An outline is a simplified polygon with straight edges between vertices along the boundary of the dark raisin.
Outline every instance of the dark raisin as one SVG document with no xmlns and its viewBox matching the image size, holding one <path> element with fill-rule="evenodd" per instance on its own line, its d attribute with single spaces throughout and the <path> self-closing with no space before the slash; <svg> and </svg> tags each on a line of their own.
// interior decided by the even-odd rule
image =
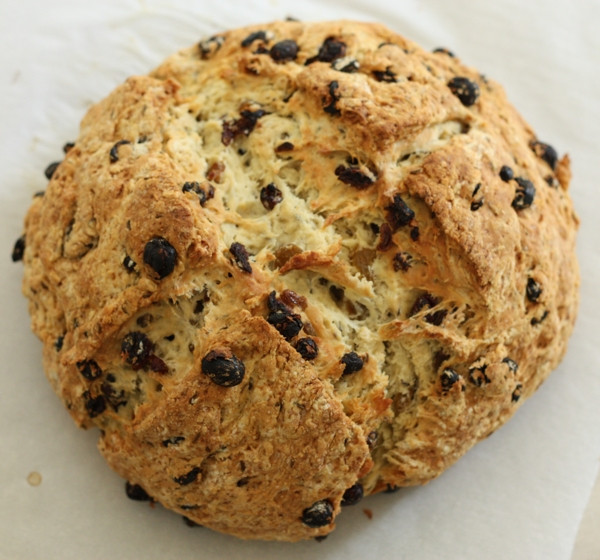
<svg viewBox="0 0 600 560">
<path fill-rule="evenodd" d="M 136 266 L 136 262 L 128 256 L 127 255 L 124 259 L 122 264 L 129 273 L 133 272 Z"/>
<path fill-rule="evenodd" d="M 197 195 L 201 206 L 204 206 L 207 200 L 214 197 L 214 189 L 211 185 L 207 185 L 206 188 L 202 187 L 199 183 L 194 181 L 195 182 L 185 182 L 182 188 L 182 192 L 192 192 Z"/>
<path fill-rule="evenodd" d="M 159 357 L 151 353 L 144 365 L 145 366 L 155 373 L 164 374 L 168 373 L 169 370 L 167 364 Z"/>
<path fill-rule="evenodd" d="M 327 62 L 332 62 L 345 56 L 346 52 L 346 44 L 333 37 L 328 37 L 320 47 L 317 55 L 308 59 L 305 64 L 308 65 L 316 61 Z"/>
<path fill-rule="evenodd" d="M 303 327 L 303 323 L 299 315 L 286 311 L 280 310 L 271 312 L 268 317 L 267 320 L 271 325 L 275 327 L 286 340 L 290 340 L 296 336 Z"/>
<path fill-rule="evenodd" d="M 514 178 L 514 173 L 512 168 L 506 165 L 503 165 L 500 170 L 499 175 L 502 181 L 507 182 L 508 182 Z"/>
<path fill-rule="evenodd" d="M 78 361 L 76 364 L 77 369 L 84 378 L 89 380 L 93 380 L 97 379 L 102 376 L 102 370 L 99 366 L 95 360 L 86 360 L 82 361 Z"/>
<path fill-rule="evenodd" d="M 322 500 L 316 502 L 309 507 L 303 510 L 301 521 L 309 527 L 314 528 L 322 527 L 330 524 L 333 518 L 333 506 L 329 500 Z"/>
<path fill-rule="evenodd" d="M 247 273 L 252 273 L 252 268 L 249 262 L 249 255 L 244 245 L 238 242 L 231 243 L 229 250 L 231 254 L 232 254 L 237 265 L 241 270 Z"/>
<path fill-rule="evenodd" d="M 131 142 L 127 140 L 120 140 L 114 144 L 110 150 L 109 155 L 110 162 L 113 163 L 117 162 L 119 159 L 118 151 L 120 146 L 128 144 L 132 143 Z"/>
<path fill-rule="evenodd" d="M 518 383 L 515 388 L 511 396 L 511 400 L 512 402 L 516 402 L 520 399 L 522 391 L 522 384 Z"/>
<path fill-rule="evenodd" d="M 278 189 L 274 183 L 270 183 L 265 187 L 262 188 L 260 194 L 260 199 L 263 206 L 268 210 L 272 210 L 277 204 L 281 203 L 283 199 L 282 192 Z"/>
<path fill-rule="evenodd" d="M 259 30 L 248 35 L 241 43 L 241 47 L 248 47 L 255 41 L 259 40 L 264 41 L 268 40 L 266 32 L 263 30 Z"/>
<path fill-rule="evenodd" d="M 296 42 L 290 39 L 286 39 L 279 42 L 272 46 L 268 53 L 274 61 L 279 63 L 291 61 L 295 60 L 299 50 Z"/>
<path fill-rule="evenodd" d="M 199 196 L 200 197 L 200 193 L 204 194 L 198 182 L 185 182 L 182 188 L 182 192 L 186 193 L 189 192 L 193 192 Z"/>
<path fill-rule="evenodd" d="M 435 326 L 440 326 L 445 318 L 448 312 L 446 309 L 441 309 L 432 313 L 426 314 L 424 318 L 426 322 Z"/>
<path fill-rule="evenodd" d="M 341 505 L 344 506 L 349 506 L 354 505 L 362 499 L 364 495 L 364 490 L 362 484 L 358 482 L 352 486 L 345 491 L 342 498 Z"/>
<path fill-rule="evenodd" d="M 336 175 L 340 181 L 356 188 L 359 190 L 363 190 L 373 184 L 374 180 L 368 175 L 364 173 L 361 169 L 352 167 L 344 167 L 343 165 L 339 165 L 335 170 Z"/>
<path fill-rule="evenodd" d="M 138 484 L 131 484 L 130 482 L 126 482 L 125 487 L 125 491 L 128 498 L 135 501 L 153 501 L 146 491 Z"/>
<path fill-rule="evenodd" d="M 331 65 L 333 69 L 341 72 L 348 73 L 353 73 L 358 71 L 360 67 L 359 62 L 355 59 L 350 59 L 346 58 L 335 60 Z"/>
<path fill-rule="evenodd" d="M 528 300 L 534 303 L 537 303 L 542 293 L 542 289 L 538 282 L 532 278 L 528 278 L 526 289 L 526 295 Z"/>
<path fill-rule="evenodd" d="M 465 77 L 454 77 L 446 84 L 452 92 L 460 101 L 466 107 L 472 106 L 478 99 L 480 92 L 479 86 L 474 82 Z"/>
<path fill-rule="evenodd" d="M 419 227 L 415 226 L 411 228 L 410 232 L 410 236 L 413 241 L 417 241 L 418 240 L 420 236 L 420 232 Z"/>
<path fill-rule="evenodd" d="M 54 344 L 56 351 L 60 351 L 62 349 L 64 341 L 64 337 L 65 336 L 61 335 L 56 340 Z"/>
<path fill-rule="evenodd" d="M 23 259 L 26 243 L 25 235 L 20 236 L 14 244 L 11 256 L 13 262 L 17 262 Z"/>
<path fill-rule="evenodd" d="M 73 142 L 68 142 L 63 145 L 63 151 L 65 154 L 69 152 L 75 145 L 75 143 Z"/>
<path fill-rule="evenodd" d="M 442 47 L 438 47 L 433 50 L 433 53 L 438 53 L 445 54 L 450 57 L 454 58 L 455 56 L 455 54 L 453 52 L 446 48 Z"/>
<path fill-rule="evenodd" d="M 490 380 L 486 373 L 487 365 L 483 365 L 479 367 L 469 368 L 469 379 L 472 383 L 478 387 L 488 384 Z"/>
<path fill-rule="evenodd" d="M 177 445 L 186 439 L 182 436 L 174 436 L 172 437 L 162 441 L 162 446 L 167 447 L 170 445 Z"/>
<path fill-rule="evenodd" d="M 107 381 L 101 384 L 100 388 L 103 395 L 107 397 L 111 397 L 115 395 L 117 393 L 116 392 L 113 386 Z"/>
<path fill-rule="evenodd" d="M 392 484 L 387 483 L 389 484 L 386 484 L 386 488 L 383 492 L 388 494 L 395 493 L 399 491 L 400 487 Z"/>
<path fill-rule="evenodd" d="M 141 368 L 146 365 L 154 347 L 153 343 L 150 340 L 145 334 L 139 331 L 132 331 L 123 338 L 121 346 L 121 357 L 136 370 Z"/>
<path fill-rule="evenodd" d="M 363 368 L 364 364 L 363 358 L 359 356 L 356 352 L 349 352 L 344 354 L 340 361 L 345 366 L 342 375 L 347 375 L 355 373 L 359 371 Z"/>
<path fill-rule="evenodd" d="M 161 280 L 172 273 L 177 263 L 177 252 L 173 246 L 167 240 L 162 237 L 153 237 L 145 246 L 143 256 L 144 262 L 152 268 L 158 275 Z"/>
<path fill-rule="evenodd" d="M 533 141 L 529 144 L 534 153 L 548 164 L 552 170 L 555 170 L 558 162 L 558 155 L 555 149 L 551 146 L 542 142 L 537 141 Z"/>
<path fill-rule="evenodd" d="M 267 301 L 267 306 L 271 312 L 280 311 L 288 313 L 292 312 L 288 307 L 277 298 L 275 291 L 271 291 L 268 296 Z"/>
<path fill-rule="evenodd" d="M 445 391 L 449 390 L 452 386 L 460 380 L 460 376 L 454 369 L 450 368 L 445 368 L 440 376 L 440 380 L 442 388 Z"/>
<path fill-rule="evenodd" d="M 400 227 L 408 225 L 412 221 L 415 216 L 414 212 L 405 202 L 399 194 L 395 194 L 392 203 L 386 207 L 386 219 L 393 231 L 397 231 Z"/>
<path fill-rule="evenodd" d="M 404 272 L 408 271 L 412 264 L 412 256 L 407 252 L 399 252 L 394 255 L 393 260 L 393 268 L 396 272 L 400 270 Z"/>
<path fill-rule="evenodd" d="M 171 342 L 172 341 L 175 339 L 175 334 L 169 334 L 171 335 L 164 336 L 163 339 L 164 339 Z"/>
<path fill-rule="evenodd" d="M 441 299 L 436 297 L 429 293 L 425 293 L 418 297 L 415 301 L 409 313 L 409 316 L 412 316 L 420 312 L 423 308 L 428 307 L 434 307 L 440 303 Z"/>
<path fill-rule="evenodd" d="M 339 86 L 339 82 L 335 81 L 330 82 L 328 86 L 329 94 L 329 100 L 323 98 L 324 111 L 333 116 L 339 116 L 341 113 L 339 109 L 336 106 L 337 101 L 340 99 L 340 95 L 338 92 Z M 328 104 L 324 105 L 326 104 L 328 100 Z"/>
<path fill-rule="evenodd" d="M 388 223 L 383 223 L 380 228 L 379 234 L 380 234 L 379 240 L 376 249 L 379 251 L 385 251 L 391 247 L 392 243 L 392 229 Z"/>
<path fill-rule="evenodd" d="M 382 82 L 392 83 L 396 82 L 396 74 L 392 71 L 389 65 L 384 71 L 378 70 L 373 71 L 373 74 L 376 80 Z"/>
<path fill-rule="evenodd" d="M 288 141 L 286 141 L 279 145 L 275 148 L 275 152 L 278 153 L 290 151 L 294 149 L 294 144 Z"/>
<path fill-rule="evenodd" d="M 221 47 L 225 40 L 225 37 L 217 35 L 209 38 L 202 41 L 198 44 L 200 57 L 203 59 L 207 59 L 213 56 Z"/>
<path fill-rule="evenodd" d="M 433 357 L 432 363 L 434 370 L 438 370 L 444 362 L 450 358 L 450 355 L 446 353 L 443 349 L 438 349 L 440 350 L 437 350 Z"/>
<path fill-rule="evenodd" d="M 56 170 L 60 164 L 62 162 L 53 162 L 47 166 L 44 172 L 45 176 L 49 181 L 53 176 Z"/>
<path fill-rule="evenodd" d="M 191 484 L 197 480 L 198 476 L 201 472 L 200 467 L 195 467 L 184 475 L 177 477 L 173 477 L 173 480 L 178 484 L 182 486 Z"/>
<path fill-rule="evenodd" d="M 518 186 L 516 190 L 515 197 L 512 202 L 512 206 L 517 210 L 522 210 L 530 207 L 533 202 L 535 196 L 536 190 L 532 182 L 521 177 L 518 177 L 514 180 L 517 182 Z"/>
<path fill-rule="evenodd" d="M 201 525 L 192 520 L 186 516 L 182 516 L 182 519 L 187 526 L 190 527 L 201 527 Z"/>
<path fill-rule="evenodd" d="M 343 42 L 332 37 L 328 37 L 321 46 L 317 55 L 317 60 L 324 62 L 331 62 L 346 55 L 346 44 Z"/>
<path fill-rule="evenodd" d="M 220 386 L 227 387 L 235 386 L 241 383 L 245 374 L 245 364 L 229 351 L 219 350 L 212 350 L 203 357 L 201 364 L 202 373 L 208 377 L 214 383 Z"/>
<path fill-rule="evenodd" d="M 335 285 L 331 285 L 329 288 L 329 293 L 332 300 L 339 304 L 340 303 L 342 302 L 344 298 L 345 290 Z"/>
<path fill-rule="evenodd" d="M 248 136 L 254 129 L 258 120 L 267 114 L 264 110 L 260 109 L 254 111 L 246 110 L 241 111 L 241 115 L 239 119 L 231 122 L 227 121 L 223 122 L 223 129 L 221 138 L 222 142 L 225 146 L 229 145 L 235 138 L 241 135 Z"/>
<path fill-rule="evenodd" d="M 110 374 L 106 377 L 107 381 L 102 383 L 100 387 L 101 392 L 105 397 L 108 402 L 115 411 L 118 412 L 119 407 L 127 405 L 127 400 L 125 398 L 125 393 L 123 389 L 117 393 L 113 386 L 110 383 L 115 381 L 114 375 Z M 110 376 L 113 380 L 108 380 Z"/>
<path fill-rule="evenodd" d="M 507 357 L 502 360 L 503 363 L 506 363 L 509 369 L 513 374 L 517 372 L 518 368 L 518 364 L 515 361 L 508 357 Z"/>
<path fill-rule="evenodd" d="M 475 197 L 480 190 L 482 185 L 481 183 L 477 183 L 473 191 L 471 196 L 474 197 Z"/>
<path fill-rule="evenodd" d="M 89 393 L 85 392 L 83 395 L 86 400 L 85 403 L 85 407 L 91 419 L 103 413 L 106 409 L 106 402 L 104 397 L 100 395 L 95 397 L 90 397 Z"/>
<path fill-rule="evenodd" d="M 369 226 L 369 227 L 374 235 L 378 235 L 380 231 L 380 227 L 378 224 L 374 223 L 370 223 Z"/>
<path fill-rule="evenodd" d="M 484 203 L 484 198 L 482 198 L 476 201 L 472 201 L 470 206 L 470 210 L 472 211 L 476 211 L 482 207 Z"/>
<path fill-rule="evenodd" d="M 541 317 L 537 318 L 537 317 L 532 318 L 530 322 L 531 326 L 535 326 L 542 323 L 547 317 L 549 313 L 548 310 L 545 310 Z"/>
<path fill-rule="evenodd" d="M 295 348 L 302 358 L 308 361 L 314 360 L 318 354 L 318 347 L 316 343 L 312 338 L 307 337 L 299 339 L 296 343 Z"/>
<path fill-rule="evenodd" d="M 209 183 L 205 183 L 203 189 L 204 187 L 205 195 L 205 201 L 207 201 L 213 198 L 214 198 L 215 193 L 215 189 L 213 185 Z"/>
<path fill-rule="evenodd" d="M 378 433 L 375 431 L 371 431 L 368 435 L 366 439 L 366 442 L 369 448 L 369 449 L 373 449 L 377 443 L 378 439 Z"/>
</svg>

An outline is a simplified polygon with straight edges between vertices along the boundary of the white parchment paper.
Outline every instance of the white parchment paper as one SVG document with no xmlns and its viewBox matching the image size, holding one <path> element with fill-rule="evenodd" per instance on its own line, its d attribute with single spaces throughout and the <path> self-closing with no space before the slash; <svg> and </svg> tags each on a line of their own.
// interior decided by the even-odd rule
<svg viewBox="0 0 600 560">
<path fill-rule="evenodd" d="M 597 158 L 600 88 L 600 3 L 592 1 L 449 0 L 295 0 L 220 0 L 117 0 L 89 2 L 74 0 L 0 0 L 0 299 L 0 559 L 230 559 L 454 559 L 569 560 L 579 526 L 597 474 L 600 455 L 600 190 Z M 326 541 L 292 544 L 245 542 L 201 528 L 188 528 L 176 514 L 125 499 L 122 482 L 105 464 L 94 446 L 98 433 L 78 431 L 43 377 L 40 344 L 30 331 L 26 303 L 19 293 L 23 265 L 9 262 L 13 244 L 22 231 L 22 219 L 34 192 L 45 189 L 44 167 L 61 158 L 63 143 L 76 138 L 79 121 L 87 108 L 130 75 L 148 72 L 173 51 L 224 29 L 289 16 L 305 20 L 348 18 L 380 21 L 427 48 L 446 45 L 464 60 L 504 85 L 511 99 L 543 140 L 572 155 L 574 178 L 571 191 L 582 222 L 578 245 L 582 274 L 582 307 L 566 360 L 513 420 L 475 448 L 457 464 L 428 486 L 372 497 L 342 513 L 335 532 Z M 581 559 L 592 558 L 593 530 L 600 520 L 588 519 Z M 32 471 L 41 474 L 41 484 L 34 486 L 26 480 Z M 589 508 L 590 515 L 598 515 L 599 508 Z"/>
</svg>

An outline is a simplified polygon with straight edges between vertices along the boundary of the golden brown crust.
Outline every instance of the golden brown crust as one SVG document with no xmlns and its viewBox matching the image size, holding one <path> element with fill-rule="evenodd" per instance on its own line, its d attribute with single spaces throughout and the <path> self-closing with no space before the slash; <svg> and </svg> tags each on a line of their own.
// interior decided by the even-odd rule
<svg viewBox="0 0 600 560">
<path fill-rule="evenodd" d="M 100 449 L 111 465 L 127 480 L 140 484 L 159 501 L 206 526 L 246 538 L 261 537 L 279 540 L 292 540 L 329 533 L 331 524 L 311 530 L 299 522 L 303 510 L 319 500 L 330 500 L 338 511 L 344 490 L 354 484 L 369 452 L 360 428 L 348 419 L 330 387 L 319 380 L 312 369 L 275 331 L 265 320 L 245 312 L 239 317 L 228 317 L 198 349 L 192 367 L 163 398 L 146 403 L 122 432 L 109 432 L 100 440 Z M 245 364 L 247 373 L 242 383 L 234 387 L 220 387 L 202 374 L 201 357 L 214 347 L 229 350 Z M 199 472 L 194 483 L 184 484 L 175 480 L 197 468 Z"/>
<path fill-rule="evenodd" d="M 78 140 L 53 175 L 45 195 L 35 199 L 27 216 L 24 291 L 29 299 L 33 329 L 43 341 L 45 373 L 79 425 L 101 427 L 100 449 L 115 470 L 165 505 L 199 523 L 244 538 L 296 540 L 330 532 L 345 490 L 359 481 L 367 495 L 390 487 L 426 483 L 507 420 L 561 360 L 576 316 L 579 278 L 574 249 L 578 221 L 568 195 L 569 161 L 541 142 L 506 100 L 502 88 L 443 52 L 429 53 L 379 25 L 343 21 L 318 24 L 282 22 L 227 32 L 173 55 L 149 76 L 131 78 L 85 115 Z M 321 503 L 312 517 L 304 510 Z"/>
</svg>

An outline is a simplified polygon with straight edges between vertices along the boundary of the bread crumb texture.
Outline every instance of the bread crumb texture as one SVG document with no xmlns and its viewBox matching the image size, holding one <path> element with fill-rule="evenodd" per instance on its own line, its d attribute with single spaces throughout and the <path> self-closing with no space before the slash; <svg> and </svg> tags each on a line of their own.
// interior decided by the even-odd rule
<svg viewBox="0 0 600 560">
<path fill-rule="evenodd" d="M 376 492 L 428 482 L 507 420 L 561 360 L 576 316 L 579 280 L 574 248 L 578 221 L 568 194 L 569 160 L 541 141 L 507 101 L 501 87 L 442 49 L 429 53 L 382 26 L 347 21 L 309 24 L 287 21 L 221 33 L 173 55 L 148 76 L 130 78 L 84 116 L 79 137 L 52 172 L 46 192 L 32 201 L 19 251 L 25 265 L 24 291 L 29 300 L 33 329 L 43 342 L 45 374 L 79 426 L 100 428 L 99 451 L 121 476 L 193 522 L 243 538 L 293 541 L 329 534 L 346 493 L 346 504 Z"/>
</svg>

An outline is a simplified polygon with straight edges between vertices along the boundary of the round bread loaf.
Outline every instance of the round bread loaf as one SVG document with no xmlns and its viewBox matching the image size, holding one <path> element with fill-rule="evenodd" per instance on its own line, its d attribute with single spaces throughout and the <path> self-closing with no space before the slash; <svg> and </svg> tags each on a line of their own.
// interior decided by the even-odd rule
<svg viewBox="0 0 600 560">
<path fill-rule="evenodd" d="M 127 482 L 131 497 L 149 496 L 196 523 L 243 538 L 296 540 L 329 534 L 341 507 L 369 494 L 430 481 L 509 418 L 563 357 L 576 315 L 579 277 L 574 248 L 578 221 L 568 194 L 569 160 L 541 141 L 507 101 L 502 88 L 442 49 L 429 53 L 380 25 L 350 22 L 306 23 L 286 21 L 218 34 L 172 56 L 148 76 L 130 78 L 85 115 L 76 143 L 65 146 L 65 160 L 47 170 L 50 180 L 45 194 L 35 197 L 15 252 L 25 263 L 24 291 L 30 302 L 33 329 L 43 342 L 45 374 L 79 426 L 100 428 L 99 450 Z"/>
</svg>

